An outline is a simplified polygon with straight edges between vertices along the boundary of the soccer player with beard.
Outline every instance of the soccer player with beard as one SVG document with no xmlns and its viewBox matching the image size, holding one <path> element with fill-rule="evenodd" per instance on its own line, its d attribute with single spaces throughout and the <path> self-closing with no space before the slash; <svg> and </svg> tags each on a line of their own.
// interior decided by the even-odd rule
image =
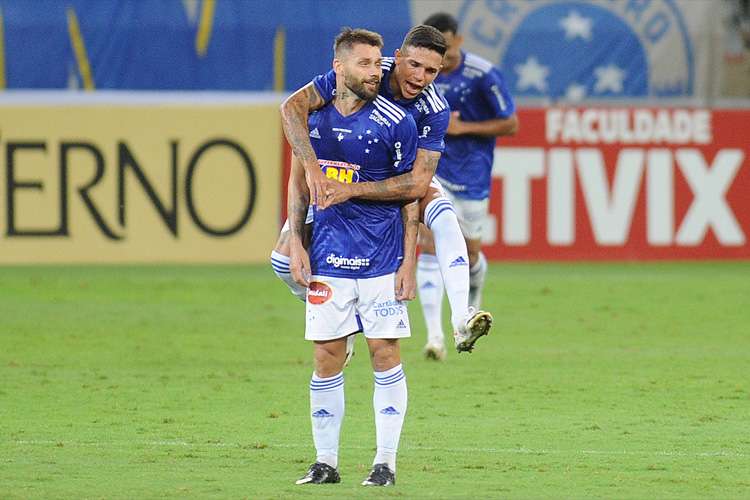
<svg viewBox="0 0 750 500">
<path fill-rule="evenodd" d="M 450 118 L 449 109 L 446 102 L 432 84 L 441 67 L 446 45 L 443 35 L 434 28 L 422 25 L 411 29 L 393 58 L 383 58 L 383 81 L 379 94 L 404 106 L 415 119 L 419 136 L 416 162 L 411 172 L 379 182 L 362 182 L 355 184 L 344 184 L 332 182 L 321 174 L 315 154 L 309 142 L 317 132 L 307 127 L 307 115 L 333 98 L 337 88 L 336 73 L 332 71 L 318 78 L 289 97 L 282 106 L 282 121 L 285 133 L 294 154 L 304 167 L 313 203 L 321 209 L 354 198 L 368 200 L 386 201 L 419 199 L 421 219 L 434 234 L 437 257 L 419 264 L 439 271 L 444 281 L 452 311 L 451 318 L 458 352 L 471 351 L 477 339 L 488 333 L 492 320 L 490 313 L 469 308 L 469 285 L 468 256 L 459 225 L 451 203 L 445 198 L 439 185 L 432 179 L 444 145 L 443 137 Z M 284 227 L 271 258 L 274 270 L 298 297 L 304 297 L 305 289 L 293 282 L 289 269 L 288 235 Z"/>
<path fill-rule="evenodd" d="M 386 486 L 395 484 L 396 455 L 407 404 L 407 385 L 401 363 L 399 339 L 411 336 L 406 306 L 396 295 L 396 273 L 404 253 L 404 227 L 401 201 L 369 201 L 354 199 L 323 209 L 315 206 L 313 230 L 308 252 L 303 244 L 310 194 L 302 163 L 294 156 L 288 190 L 290 272 L 296 282 L 307 289 L 305 338 L 314 342 L 315 369 L 309 385 L 312 429 L 317 456 L 307 473 L 296 484 L 339 483 L 338 462 L 339 435 L 344 414 L 344 368 L 347 338 L 361 330 L 366 338 L 374 371 L 374 405 L 377 448 L 372 469 L 362 485 Z M 380 181 L 411 170 L 417 150 L 417 131 L 413 117 L 403 109 L 379 94 L 382 37 L 367 30 L 345 28 L 337 37 L 334 46 L 337 93 L 334 100 L 308 116 L 308 125 L 318 171 L 336 182 L 351 184 Z M 417 205 L 415 201 L 408 207 L 414 221 L 418 220 Z M 416 225 L 412 225 L 411 246 L 416 246 Z"/>
</svg>

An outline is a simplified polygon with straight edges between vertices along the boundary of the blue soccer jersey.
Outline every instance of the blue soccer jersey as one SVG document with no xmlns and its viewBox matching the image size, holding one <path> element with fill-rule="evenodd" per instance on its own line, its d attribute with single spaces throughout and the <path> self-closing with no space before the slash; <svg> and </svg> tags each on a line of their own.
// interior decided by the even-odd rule
<svg viewBox="0 0 750 500">
<path fill-rule="evenodd" d="M 308 122 L 310 139 L 322 170 L 328 178 L 347 183 L 383 180 L 411 170 L 416 155 L 417 139 L 416 127 L 412 117 L 404 109 L 378 95 L 375 100 L 364 105 L 362 109 L 348 116 L 342 116 L 332 103 L 310 115 Z M 312 271 L 315 275 L 350 278 L 371 278 L 395 272 L 403 255 L 403 227 L 400 202 L 375 202 L 360 200 L 351 200 L 315 212 L 310 253 Z"/>
<path fill-rule="evenodd" d="M 389 100 L 397 103 L 405 108 L 413 117 L 417 127 L 418 137 L 418 148 L 432 151 L 443 152 L 445 145 L 444 138 L 450 116 L 450 109 L 445 99 L 437 90 L 434 84 L 428 85 L 415 99 L 407 100 L 395 99 L 389 85 L 389 80 L 396 60 L 390 56 L 382 59 L 382 77 L 379 93 Z M 316 89 L 325 102 L 331 101 L 335 95 L 336 83 L 336 75 L 332 69 L 327 74 L 320 75 L 313 80 Z"/>
<path fill-rule="evenodd" d="M 462 60 L 459 66 L 449 74 L 439 74 L 435 83 L 447 100 L 452 111 L 459 111 L 462 121 L 479 121 L 511 117 L 515 112 L 515 105 L 500 73 L 490 62 L 473 54 L 462 52 Z M 468 135 L 447 136 L 445 137 L 446 147 L 437 166 L 437 176 L 443 185 L 458 197 L 479 200 L 489 197 L 491 174 L 496 137 Z"/>
</svg>

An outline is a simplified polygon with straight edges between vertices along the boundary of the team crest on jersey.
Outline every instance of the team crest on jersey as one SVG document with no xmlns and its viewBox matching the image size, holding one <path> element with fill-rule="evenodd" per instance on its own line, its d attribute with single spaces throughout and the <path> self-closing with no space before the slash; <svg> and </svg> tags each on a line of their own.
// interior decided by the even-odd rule
<svg viewBox="0 0 750 500">
<path fill-rule="evenodd" d="M 346 162 L 321 159 L 319 159 L 318 163 L 326 178 L 349 184 L 359 182 L 360 177 L 359 173 L 360 167 L 359 165 Z"/>
<path fill-rule="evenodd" d="M 592 0 L 587 2 L 555 0 L 540 0 L 533 2 L 522 0 L 508 0 L 504 2 L 466 2 L 459 16 L 467 46 L 474 48 L 502 70 L 510 91 L 517 96 L 565 98 L 572 101 L 603 98 L 659 96 L 684 96 L 693 94 L 695 74 L 693 48 L 681 9 L 682 5 L 672 0 L 630 1 Z M 485 63 L 467 60 L 465 64 L 479 70 Z M 539 36 L 539 26 L 548 27 L 543 36 Z"/>
<path fill-rule="evenodd" d="M 310 304 L 317 305 L 323 304 L 330 300 L 333 296 L 333 291 L 330 286 L 325 283 L 317 281 L 311 281 L 308 288 L 307 299 Z"/>
</svg>

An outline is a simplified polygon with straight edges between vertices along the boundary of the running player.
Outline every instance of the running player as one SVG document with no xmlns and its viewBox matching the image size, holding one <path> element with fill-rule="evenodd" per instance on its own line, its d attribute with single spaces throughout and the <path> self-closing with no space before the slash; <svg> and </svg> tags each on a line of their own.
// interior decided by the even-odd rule
<svg viewBox="0 0 750 500">
<path fill-rule="evenodd" d="M 374 371 L 374 403 L 377 448 L 372 470 L 362 485 L 386 486 L 395 484 L 396 454 L 407 405 L 406 379 L 401 365 L 399 339 L 411 336 L 405 304 L 395 297 L 395 273 L 403 254 L 404 228 L 401 217 L 401 202 L 379 202 L 352 200 L 324 209 L 315 208 L 313 230 L 308 255 L 303 243 L 310 195 L 301 163 L 295 157 L 289 182 L 290 270 L 295 281 L 307 288 L 305 338 L 314 342 L 315 368 L 310 385 L 311 420 L 317 459 L 297 484 L 336 483 L 340 481 L 338 470 L 338 442 L 344 411 L 344 381 L 343 370 L 346 354 L 346 337 L 361 330 L 367 339 Z M 309 116 L 309 128 L 318 132 L 312 138 L 312 146 L 319 166 L 327 177 L 343 183 L 379 181 L 411 169 L 416 156 L 417 134 L 415 121 L 405 110 L 379 95 L 382 37 L 367 30 L 345 28 L 336 38 L 334 66 L 339 91 L 333 101 Z"/>
<path fill-rule="evenodd" d="M 470 286 L 469 304 L 479 310 L 488 262 L 481 250 L 481 238 L 488 211 L 491 174 L 496 137 L 514 135 L 518 128 L 514 102 L 501 74 L 491 63 L 476 55 L 461 50 L 462 38 L 458 31 L 458 23 L 450 14 L 438 13 L 429 17 L 424 24 L 433 26 L 443 34 L 448 46 L 443 62 L 443 68 L 434 82 L 450 104 L 451 116 L 445 139 L 446 146 L 437 167 L 437 176 L 454 206 L 468 249 Z M 435 251 L 433 239 L 426 230 L 420 237 L 421 252 L 417 269 L 417 283 L 426 324 L 428 338 L 424 352 L 429 358 L 442 359 L 445 355 L 441 318 L 443 290 L 442 275 L 433 265 Z"/>
</svg>

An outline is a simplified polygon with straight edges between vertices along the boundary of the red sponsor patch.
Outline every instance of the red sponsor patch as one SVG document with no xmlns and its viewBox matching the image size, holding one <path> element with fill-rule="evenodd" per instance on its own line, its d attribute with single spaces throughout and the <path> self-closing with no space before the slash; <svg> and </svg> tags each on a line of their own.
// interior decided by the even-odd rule
<svg viewBox="0 0 750 500">
<path fill-rule="evenodd" d="M 331 299 L 333 295 L 333 290 L 326 283 L 314 281 L 309 284 L 307 296 L 309 302 L 314 305 L 320 305 Z"/>
</svg>

